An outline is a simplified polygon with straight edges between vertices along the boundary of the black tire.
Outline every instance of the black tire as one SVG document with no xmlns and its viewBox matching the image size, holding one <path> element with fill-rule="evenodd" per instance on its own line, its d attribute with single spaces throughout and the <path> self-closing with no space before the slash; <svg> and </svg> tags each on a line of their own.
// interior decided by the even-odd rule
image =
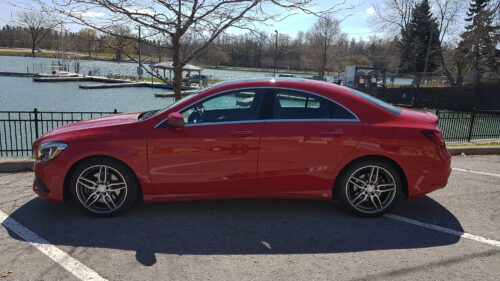
<svg viewBox="0 0 500 281">
<path fill-rule="evenodd" d="M 102 157 L 96 157 L 84 161 L 76 168 L 71 176 L 70 186 L 69 187 L 71 196 L 74 202 L 91 215 L 102 217 L 111 216 L 115 215 L 131 207 L 136 198 L 139 185 L 134 174 L 129 167 L 118 161 L 110 158 Z"/>
<path fill-rule="evenodd" d="M 338 199 L 351 211 L 359 215 L 367 217 L 377 217 L 386 213 L 398 203 L 402 197 L 402 182 L 400 174 L 394 166 L 390 163 L 381 159 L 365 159 L 351 164 L 345 169 L 342 172 L 339 176 L 335 186 L 335 193 Z"/>
</svg>

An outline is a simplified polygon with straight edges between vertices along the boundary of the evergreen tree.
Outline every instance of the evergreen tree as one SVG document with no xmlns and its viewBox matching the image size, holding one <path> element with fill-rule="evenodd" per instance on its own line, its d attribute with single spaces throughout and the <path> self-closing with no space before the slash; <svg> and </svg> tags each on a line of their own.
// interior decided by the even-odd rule
<svg viewBox="0 0 500 281">
<path fill-rule="evenodd" d="M 413 73 L 432 72 L 438 67 L 439 55 L 439 46 L 440 42 L 439 37 L 438 25 L 430 10 L 428 0 L 424 0 L 414 7 L 412 11 L 411 19 L 406 28 L 401 30 L 401 39 L 399 45 L 401 51 L 399 71 L 405 73 Z"/>
<path fill-rule="evenodd" d="M 477 76 L 479 80 L 479 74 L 486 71 L 497 71 L 499 62 L 499 52 L 496 48 L 496 45 L 499 39 L 499 27 L 493 25 L 493 21 L 495 14 L 495 8 L 489 8 L 489 4 L 490 0 L 473 0 L 471 3 L 468 11 L 466 20 L 469 24 L 465 26 L 466 31 L 461 35 L 462 41 L 459 46 L 464 54 L 469 64 L 470 69 L 476 72 Z"/>
</svg>

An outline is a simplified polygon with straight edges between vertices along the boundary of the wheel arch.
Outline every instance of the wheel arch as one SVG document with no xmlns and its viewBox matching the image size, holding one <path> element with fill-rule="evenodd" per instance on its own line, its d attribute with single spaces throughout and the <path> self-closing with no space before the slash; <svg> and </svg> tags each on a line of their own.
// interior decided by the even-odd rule
<svg viewBox="0 0 500 281">
<path fill-rule="evenodd" d="M 87 156 L 75 162 L 70 168 L 66 174 L 64 179 L 63 188 L 63 199 L 65 203 L 71 199 L 69 188 L 70 183 L 72 174 L 81 163 L 90 159 L 95 158 L 106 158 L 114 160 L 119 162 L 126 166 L 132 173 L 136 182 L 138 187 L 136 199 L 142 201 L 143 199 L 143 193 L 141 184 L 134 170 L 126 163 L 118 158 L 107 155 L 90 155 L 92 156 Z"/>
<path fill-rule="evenodd" d="M 358 162 L 371 159 L 375 159 L 385 161 L 392 165 L 398 172 L 401 177 L 402 185 L 402 190 L 405 197 L 407 199 L 409 194 L 408 187 L 408 183 L 406 175 L 404 171 L 400 165 L 395 161 L 387 156 L 377 155 L 366 155 L 352 160 L 345 165 L 344 166 L 337 175 L 334 182 L 332 193 L 332 199 L 338 198 L 338 195 L 336 195 L 336 191 L 337 191 L 336 187 L 344 170 Z"/>
</svg>

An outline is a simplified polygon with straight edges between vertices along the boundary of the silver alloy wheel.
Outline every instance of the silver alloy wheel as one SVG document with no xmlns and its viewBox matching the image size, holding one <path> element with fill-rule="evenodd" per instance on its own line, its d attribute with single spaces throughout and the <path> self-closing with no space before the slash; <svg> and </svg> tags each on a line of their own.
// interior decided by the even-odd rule
<svg viewBox="0 0 500 281">
<path fill-rule="evenodd" d="M 352 207 L 361 212 L 369 214 L 380 212 L 390 206 L 394 199 L 397 191 L 396 183 L 391 173 L 382 167 L 374 165 L 362 167 L 353 172 L 349 178 L 345 187 L 348 202 Z"/>
<path fill-rule="evenodd" d="M 106 165 L 95 165 L 86 169 L 78 176 L 76 184 L 76 194 L 81 204 L 91 212 L 103 214 L 110 213 L 121 207 L 127 198 L 127 184 L 124 177 L 118 170 Z"/>
</svg>

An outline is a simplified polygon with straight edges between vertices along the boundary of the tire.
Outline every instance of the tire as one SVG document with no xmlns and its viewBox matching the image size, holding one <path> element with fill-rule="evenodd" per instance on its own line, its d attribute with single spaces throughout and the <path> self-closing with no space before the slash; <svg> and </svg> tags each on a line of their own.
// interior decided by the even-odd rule
<svg viewBox="0 0 500 281">
<path fill-rule="evenodd" d="M 402 182 L 401 177 L 396 168 L 391 164 L 386 161 L 379 159 L 367 159 L 352 163 L 340 174 L 335 186 L 335 192 L 338 197 L 349 210 L 359 215 L 367 217 L 375 217 L 383 215 L 396 205 L 402 199 Z"/>
<path fill-rule="evenodd" d="M 101 217 L 112 216 L 117 214 L 131 207 L 136 198 L 139 185 L 133 172 L 124 164 L 114 159 L 102 157 L 96 157 L 84 161 L 75 169 L 71 177 L 70 186 L 70 193 L 72 198 L 79 206 L 92 215 Z"/>
</svg>

